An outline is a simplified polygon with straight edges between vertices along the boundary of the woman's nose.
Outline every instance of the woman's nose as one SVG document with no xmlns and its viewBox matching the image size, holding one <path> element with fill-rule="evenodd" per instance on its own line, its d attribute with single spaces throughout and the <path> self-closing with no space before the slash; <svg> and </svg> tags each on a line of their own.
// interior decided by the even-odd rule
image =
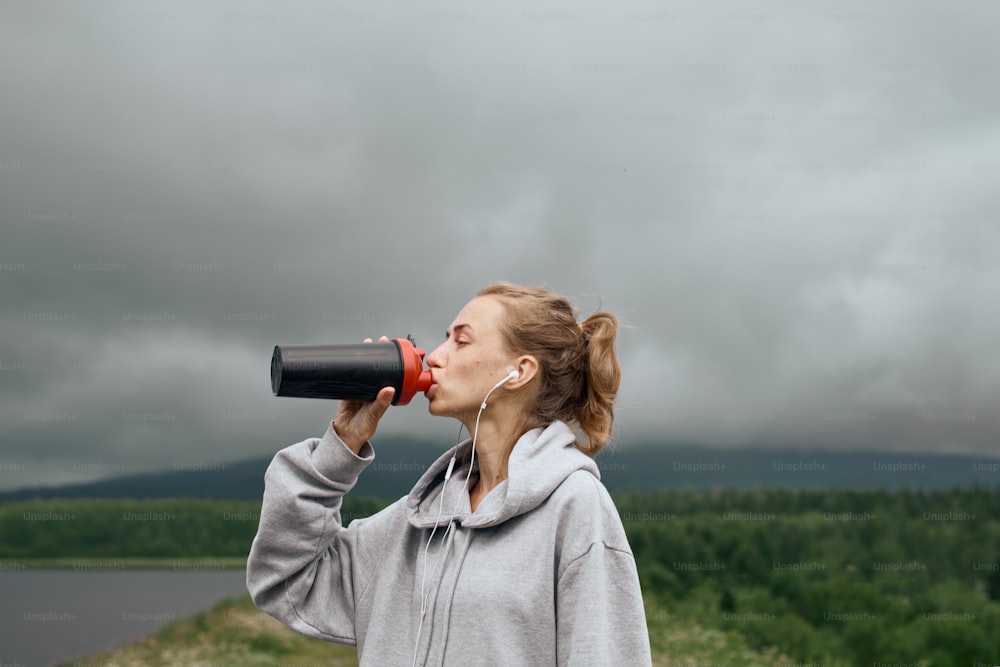
<svg viewBox="0 0 1000 667">
<path fill-rule="evenodd" d="M 435 367 L 440 368 L 441 364 L 442 349 L 444 345 L 443 343 L 424 357 L 428 367 L 435 368 Z"/>
</svg>

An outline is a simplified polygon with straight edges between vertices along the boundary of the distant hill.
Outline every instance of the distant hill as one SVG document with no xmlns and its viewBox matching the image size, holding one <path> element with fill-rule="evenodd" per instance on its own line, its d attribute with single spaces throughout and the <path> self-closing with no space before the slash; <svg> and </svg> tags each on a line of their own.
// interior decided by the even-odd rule
<svg viewBox="0 0 1000 667">
<path fill-rule="evenodd" d="M 759 488 L 818 489 L 908 489 L 1000 488 L 1000 459 L 968 456 L 856 452 L 770 450 L 765 448 L 717 449 L 691 446 L 667 447 L 649 444 L 604 451 L 596 458 L 605 484 L 613 494 L 664 489 Z M 166 472 L 115 477 L 91 483 L 31 488 L 0 492 L 0 501 L 23 500 L 35 498 L 178 498 L 259 499 L 263 492 L 263 476 L 270 457 L 225 464 L 215 470 Z M 363 473 L 351 495 L 393 499 L 405 495 L 429 465 L 445 450 L 439 444 L 422 441 L 385 439 L 377 444 L 377 460 Z"/>
</svg>

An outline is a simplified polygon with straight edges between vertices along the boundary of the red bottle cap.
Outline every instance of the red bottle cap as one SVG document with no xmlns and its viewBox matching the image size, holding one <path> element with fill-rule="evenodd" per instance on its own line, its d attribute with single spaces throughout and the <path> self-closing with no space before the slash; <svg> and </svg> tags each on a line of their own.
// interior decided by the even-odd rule
<svg viewBox="0 0 1000 667">
<path fill-rule="evenodd" d="M 426 392 L 430 388 L 432 381 L 431 372 L 423 367 L 424 350 L 413 345 L 412 341 L 406 338 L 394 338 L 399 347 L 403 369 L 402 387 L 392 401 L 392 405 L 407 405 L 418 391 Z"/>
</svg>

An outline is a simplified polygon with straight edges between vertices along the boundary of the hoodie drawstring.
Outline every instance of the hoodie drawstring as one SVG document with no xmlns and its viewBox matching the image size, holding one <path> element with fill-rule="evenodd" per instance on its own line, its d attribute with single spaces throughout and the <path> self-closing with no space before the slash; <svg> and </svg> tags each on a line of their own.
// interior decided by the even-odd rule
<svg viewBox="0 0 1000 667">
<path fill-rule="evenodd" d="M 438 562 L 434 578 L 436 582 L 433 598 L 421 604 L 421 618 L 415 645 L 413 665 L 418 665 L 417 656 L 420 651 L 420 641 L 423 636 L 426 647 L 423 651 L 423 657 L 418 664 L 425 665 L 428 658 L 434 627 L 433 621 L 441 591 L 444 567 L 448 560 L 454 544 L 456 531 L 453 526 L 456 522 L 452 519 L 446 528 L 437 556 Z M 428 611 L 431 615 L 426 634 L 421 635 L 421 629 L 424 624 L 424 618 Z M 464 563 L 464 552 L 461 559 Z"/>
</svg>

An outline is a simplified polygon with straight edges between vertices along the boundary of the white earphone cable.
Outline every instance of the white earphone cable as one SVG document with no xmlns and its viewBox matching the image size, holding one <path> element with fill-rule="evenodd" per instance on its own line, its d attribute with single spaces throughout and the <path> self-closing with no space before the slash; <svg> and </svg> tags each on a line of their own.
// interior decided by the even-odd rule
<svg viewBox="0 0 1000 667">
<path fill-rule="evenodd" d="M 471 458 L 463 493 L 458 494 L 441 541 L 441 553 L 438 557 L 438 569 L 435 575 L 439 580 L 445 561 L 445 550 L 449 534 L 453 532 L 454 518 L 457 513 L 458 507 L 463 498 L 467 494 L 475 463 L 476 445 L 480 420 L 482 413 L 487 406 L 487 400 L 494 391 L 507 381 L 517 378 L 518 374 L 516 370 L 510 373 L 489 390 L 481 403 L 476 419 L 471 445 Z M 421 598 L 420 617 L 415 641 L 412 665 L 416 667 L 419 642 L 425 615 L 427 598 L 425 592 L 425 586 L 429 548 L 434 535 L 439 526 L 442 512 L 446 485 L 452 473 L 456 460 L 457 450 L 451 459 L 443 480 L 439 500 L 439 511 L 432 530 L 424 549 L 424 566 L 421 581 Z M 460 425 L 459 436 L 462 429 Z"/>
</svg>

